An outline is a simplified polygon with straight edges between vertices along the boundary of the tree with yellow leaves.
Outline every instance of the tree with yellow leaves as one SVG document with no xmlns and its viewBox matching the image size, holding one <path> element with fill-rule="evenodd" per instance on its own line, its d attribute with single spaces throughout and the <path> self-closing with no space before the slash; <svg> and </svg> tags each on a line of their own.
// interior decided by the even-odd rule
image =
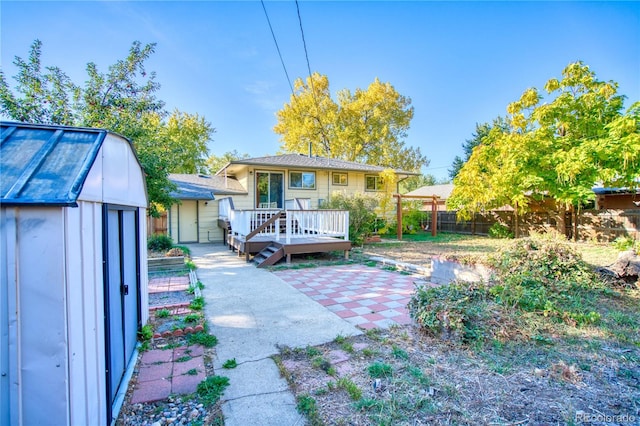
<svg viewBox="0 0 640 426">
<path fill-rule="evenodd" d="M 273 130 L 281 136 L 281 147 L 284 152 L 310 153 L 320 156 L 383 166 L 390 168 L 417 171 L 424 165 L 428 164 L 427 158 L 420 152 L 419 148 L 407 147 L 403 140 L 407 134 L 414 111 L 410 99 L 399 94 L 390 83 L 384 83 L 376 79 L 366 90 L 356 89 L 353 93 L 347 89 L 339 91 L 337 95 L 337 102 L 332 99 L 327 76 L 315 73 L 304 81 L 298 78 L 294 85 L 295 92 L 288 103 L 277 114 L 278 122 Z"/>
</svg>

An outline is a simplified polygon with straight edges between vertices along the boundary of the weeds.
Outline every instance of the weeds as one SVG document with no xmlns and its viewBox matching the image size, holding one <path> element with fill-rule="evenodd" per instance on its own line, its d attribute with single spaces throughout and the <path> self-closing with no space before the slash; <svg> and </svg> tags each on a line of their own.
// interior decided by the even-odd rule
<svg viewBox="0 0 640 426">
<path fill-rule="evenodd" d="M 204 307 L 205 301 L 203 297 L 195 297 L 189 306 L 190 309 L 195 310 L 202 310 Z"/>
<path fill-rule="evenodd" d="M 229 378 L 221 376 L 213 376 L 206 379 L 197 385 L 197 394 L 201 399 L 203 404 L 208 407 L 214 405 L 220 398 L 229 384 Z"/>
<path fill-rule="evenodd" d="M 199 332 L 187 335 L 187 340 L 190 345 L 199 344 L 205 347 L 210 348 L 216 345 L 218 341 L 217 340 L 216 336 L 203 332 Z"/>
<path fill-rule="evenodd" d="M 381 378 L 390 377 L 392 374 L 392 369 L 391 365 L 381 362 L 375 362 L 369 366 L 367 370 L 371 378 Z"/>
<path fill-rule="evenodd" d="M 222 367 L 226 369 L 233 369 L 237 367 L 237 362 L 235 358 L 231 358 L 233 359 L 226 360 L 223 364 Z"/>
<path fill-rule="evenodd" d="M 307 394 L 305 394 L 298 396 L 296 407 L 298 411 L 302 414 L 306 415 L 310 425 L 313 426 L 319 426 L 323 425 L 318 412 L 316 400 L 311 396 Z"/>
<path fill-rule="evenodd" d="M 342 389 L 346 391 L 351 399 L 355 401 L 361 399 L 362 395 L 362 391 L 350 378 L 342 377 L 337 380 L 336 385 L 337 387 Z"/>
<path fill-rule="evenodd" d="M 158 318 L 165 318 L 169 317 L 170 313 L 171 312 L 167 309 L 161 309 L 156 311 L 155 316 Z"/>
</svg>

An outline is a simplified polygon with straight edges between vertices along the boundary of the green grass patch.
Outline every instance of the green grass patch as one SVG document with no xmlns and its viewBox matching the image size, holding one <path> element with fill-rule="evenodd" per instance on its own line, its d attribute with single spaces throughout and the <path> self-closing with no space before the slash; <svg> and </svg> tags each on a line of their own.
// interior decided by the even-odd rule
<svg viewBox="0 0 640 426">
<path fill-rule="evenodd" d="M 392 366 L 388 364 L 381 362 L 375 362 L 370 364 L 367 370 L 371 378 L 381 378 L 390 377 L 392 374 Z"/>
</svg>

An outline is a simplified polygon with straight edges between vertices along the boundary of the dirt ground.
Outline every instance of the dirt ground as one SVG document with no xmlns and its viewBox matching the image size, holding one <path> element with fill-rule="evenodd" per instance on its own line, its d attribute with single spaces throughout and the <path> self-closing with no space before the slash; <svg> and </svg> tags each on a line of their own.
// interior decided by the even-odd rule
<svg viewBox="0 0 640 426">
<path fill-rule="evenodd" d="M 283 373 L 300 402 L 314 400 L 315 409 L 306 411 L 311 425 L 543 425 L 582 424 L 577 420 L 584 418 L 611 420 L 589 424 L 640 424 L 640 354 L 636 351 L 617 353 L 615 348 L 606 348 L 601 356 L 595 353 L 579 365 L 560 356 L 544 356 L 545 348 L 528 348 L 520 354 L 521 359 L 515 363 L 511 357 L 487 353 L 479 353 L 427 336 L 411 325 L 334 342 L 313 348 L 283 350 L 279 360 Z M 388 365 L 388 374 L 374 377 L 376 365 Z M 348 354 L 348 360 L 332 364 L 331 359 L 336 359 L 336 351 Z M 353 398 L 354 386 L 362 392 L 359 398 Z"/>
<path fill-rule="evenodd" d="M 640 425 L 640 348 L 637 344 L 608 340 L 594 330 L 593 339 L 578 335 L 554 339 L 552 344 L 547 341 L 497 341 L 482 347 L 462 344 L 427 334 L 416 326 L 410 325 L 386 330 L 370 331 L 360 336 L 349 338 L 337 336 L 335 341 L 321 346 L 304 348 L 283 348 L 276 360 L 298 401 L 298 409 L 306 414 L 310 425 L 573 425 L 582 424 L 605 425 Z M 497 250 L 496 242 L 481 239 L 473 242 L 452 243 L 448 245 L 413 242 L 368 244 L 351 252 L 351 260 L 365 262 L 372 255 L 428 267 L 433 256 L 473 261 Z M 298 256 L 290 267 L 309 267 L 340 261 L 337 256 Z M 615 253 L 595 251 L 591 264 L 608 265 L 615 261 Z M 619 321 L 632 320 L 621 316 Z"/>
</svg>

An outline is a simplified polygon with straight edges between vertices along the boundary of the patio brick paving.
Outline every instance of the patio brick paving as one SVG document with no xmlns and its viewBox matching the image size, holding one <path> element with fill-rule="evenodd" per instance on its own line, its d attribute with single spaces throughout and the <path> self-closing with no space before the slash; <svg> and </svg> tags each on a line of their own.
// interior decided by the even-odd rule
<svg viewBox="0 0 640 426">
<path fill-rule="evenodd" d="M 188 276 L 168 276 L 164 277 L 160 277 L 150 278 L 148 284 L 148 289 L 149 293 L 156 293 L 174 291 L 184 291 L 188 289 L 190 284 Z"/>
<path fill-rule="evenodd" d="M 139 361 L 137 381 L 131 397 L 131 404 L 150 402 L 166 399 L 171 394 L 187 394 L 195 392 L 198 384 L 206 378 L 206 374 L 203 356 L 204 348 L 198 345 L 186 347 L 180 347 L 170 350 L 155 349 L 144 352 Z M 186 359 L 187 355 L 191 359 Z"/>
<path fill-rule="evenodd" d="M 395 324 L 402 325 L 412 323 L 406 306 L 415 288 L 415 284 L 420 278 L 413 276 L 362 265 L 342 265 L 303 269 L 289 269 L 274 272 L 278 277 L 347 321 L 363 329 L 380 328 L 387 328 Z"/>
</svg>

